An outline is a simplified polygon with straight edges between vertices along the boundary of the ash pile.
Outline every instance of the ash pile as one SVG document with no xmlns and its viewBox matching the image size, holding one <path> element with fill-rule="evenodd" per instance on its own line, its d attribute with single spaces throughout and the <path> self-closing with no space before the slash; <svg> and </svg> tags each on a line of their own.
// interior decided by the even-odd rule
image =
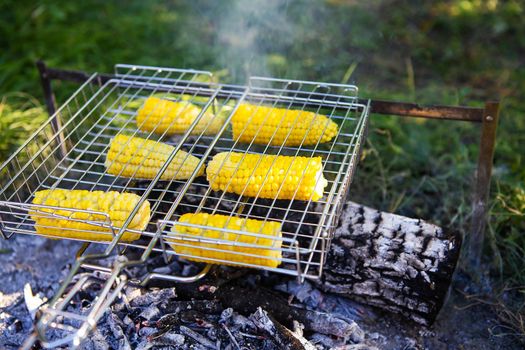
<svg viewBox="0 0 525 350">
<path fill-rule="evenodd" d="M 280 349 L 356 349 L 374 349 L 364 343 L 364 332 L 355 321 L 362 317 L 360 306 L 342 298 L 322 293 L 308 283 L 300 284 L 294 279 L 261 271 L 215 266 L 205 279 L 190 284 L 164 285 L 159 280 L 157 285 L 146 288 L 128 283 L 115 301 L 103 314 L 94 330 L 80 345 L 80 349 Z M 148 260 L 147 264 L 125 270 L 128 276 L 139 276 L 148 271 L 191 275 L 198 271 L 199 266 L 182 260 L 175 260 L 165 266 L 161 255 Z M 90 277 L 65 310 L 79 315 L 86 314 L 104 286 L 105 279 L 95 278 L 89 271 Z M 67 331 L 54 328 L 47 331 L 48 340 L 59 339 L 67 335 Z M 58 322 L 77 328 L 81 325 L 78 320 L 58 318 Z"/>
</svg>

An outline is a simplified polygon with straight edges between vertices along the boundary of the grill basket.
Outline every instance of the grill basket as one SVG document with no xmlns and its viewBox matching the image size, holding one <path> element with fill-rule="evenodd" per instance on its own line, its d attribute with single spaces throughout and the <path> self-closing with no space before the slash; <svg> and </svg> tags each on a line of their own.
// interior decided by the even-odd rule
<svg viewBox="0 0 525 350">
<path fill-rule="evenodd" d="M 232 245 L 244 245 L 236 241 L 173 234 L 170 230 L 181 215 L 187 212 L 203 212 L 282 223 L 282 263 L 275 268 L 245 263 L 229 263 L 235 265 L 264 269 L 298 277 L 302 280 L 319 278 L 342 205 L 354 173 L 366 132 L 370 104 L 360 103 L 357 98 L 357 86 L 253 77 L 247 86 L 217 84 L 210 72 L 118 64 L 113 77 L 102 84 L 97 74 L 92 75 L 0 168 L 0 234 L 7 239 L 16 234 L 36 234 L 34 216 L 44 216 L 102 226 L 109 229 L 108 240 L 103 252 L 87 255 L 86 249 L 91 242 L 85 241 L 69 274 L 56 296 L 44 311 L 37 326 L 38 335 L 45 346 L 52 347 L 73 341 L 76 345 L 82 340 L 128 281 L 123 271 L 125 267 L 143 262 L 153 254 L 163 254 L 167 261 L 177 254 L 167 243 L 176 241 L 178 245 L 189 245 L 196 240 L 209 244 L 200 248 L 222 252 Z M 160 180 L 168 164 L 151 181 L 114 176 L 106 173 L 105 161 L 110 140 L 121 132 L 155 141 L 171 144 L 175 149 L 171 157 L 180 149 L 200 158 L 199 167 L 204 167 L 215 153 L 227 151 L 292 156 L 323 157 L 323 175 L 329 182 L 320 201 L 276 200 L 247 197 L 212 191 L 206 179 L 198 176 L 197 168 L 188 180 Z M 240 143 L 233 140 L 230 119 L 242 102 L 296 110 L 305 110 L 328 116 L 339 125 L 339 132 L 330 142 L 307 146 L 261 145 Z M 84 217 L 104 216 L 106 221 L 90 221 L 59 215 L 57 207 L 31 204 L 35 191 L 55 188 L 131 192 L 139 195 L 141 199 L 122 228 L 114 226 L 109 215 L 88 210 L 68 209 L 71 213 L 85 212 Z M 151 95 L 175 101 L 186 100 L 203 109 L 186 134 L 174 136 L 154 134 L 138 130 L 135 120 L 138 106 Z M 102 274 L 107 281 L 98 298 L 86 315 L 72 314 L 66 310 L 68 303 L 84 284 Z M 122 242 L 121 238 L 135 213 L 146 199 L 150 202 L 152 219 L 144 231 L 134 231 L 142 237 L 135 242 Z M 217 135 L 189 135 L 206 111 L 225 116 L 225 121 Z M 150 273 L 142 282 L 155 278 L 182 282 L 198 278 L 207 271 L 208 267 L 201 274 L 190 278 Z M 141 251 L 140 259 L 131 261 L 123 258 L 129 248 Z M 100 259 L 117 255 L 112 269 L 97 263 Z M 64 335 L 53 340 L 46 337 L 51 328 L 63 331 Z M 211 263 L 226 263 L 221 259 L 201 258 Z M 80 267 L 92 271 L 91 275 L 79 274 Z M 229 232 L 238 235 L 258 235 L 246 232 Z M 248 248 L 266 248 L 255 243 Z M 196 228 L 206 228 L 199 225 L 187 224 Z"/>
</svg>

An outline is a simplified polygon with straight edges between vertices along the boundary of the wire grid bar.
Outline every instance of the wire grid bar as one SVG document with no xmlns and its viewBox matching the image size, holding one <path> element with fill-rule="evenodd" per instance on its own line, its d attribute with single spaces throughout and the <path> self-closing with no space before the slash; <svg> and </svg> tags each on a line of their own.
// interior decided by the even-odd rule
<svg viewBox="0 0 525 350">
<path fill-rule="evenodd" d="M 257 78 L 251 79 L 248 88 L 213 85 L 208 72 L 126 65 L 117 65 L 115 78 L 98 87 L 88 83 L 84 84 L 54 116 L 62 121 L 61 130 L 53 130 L 48 120 L 0 170 L 7 180 L 0 191 L 0 208 L 1 230 L 6 237 L 16 233 L 35 234 L 35 224 L 28 212 L 36 190 L 58 188 L 134 192 L 150 202 L 152 209 L 152 223 L 143 231 L 135 231 L 144 238 L 135 242 L 123 242 L 119 239 L 126 228 L 113 226 L 111 222 L 102 224 L 108 229 L 108 244 L 112 249 L 116 244 L 146 250 L 149 238 L 154 237 L 159 228 L 154 223 L 161 219 L 161 241 L 177 239 L 190 244 L 195 238 L 173 233 L 169 230 L 182 214 L 180 209 L 190 212 L 207 212 L 270 221 L 279 220 L 283 226 L 282 238 L 278 239 L 283 253 L 281 266 L 270 270 L 308 278 L 315 278 L 321 275 L 322 265 L 333 229 L 340 192 L 346 189 L 355 165 L 368 115 L 368 106 L 356 103 L 357 88 L 342 85 Z M 105 160 L 111 139 L 120 132 L 172 145 L 176 150 L 183 149 L 200 158 L 203 166 L 215 153 L 228 151 L 298 156 L 320 156 L 323 160 L 323 173 L 330 183 L 325 190 L 326 195 L 318 202 L 293 200 L 289 201 L 253 198 L 212 191 L 204 178 L 193 176 L 188 180 L 159 181 L 161 173 L 152 181 L 110 175 L 106 173 Z M 296 110 L 307 110 L 326 115 L 339 125 L 340 132 L 332 142 L 298 147 L 268 145 L 242 144 L 233 140 L 227 122 L 238 105 L 243 102 Z M 138 108 L 144 100 L 153 95 L 175 101 L 188 101 L 206 111 L 226 115 L 226 123 L 218 135 L 190 135 L 190 130 L 184 135 L 174 136 L 160 135 L 140 130 L 135 123 Z M 226 251 L 220 248 L 234 245 L 243 246 L 242 242 L 210 239 L 202 241 L 220 246 L 209 250 Z M 151 250 L 169 255 L 177 254 L 161 243 Z M 250 264 L 237 263 L 242 266 L 263 267 Z M 207 259 L 211 262 L 226 262 L 219 259 Z M 257 243 L 245 247 L 262 248 Z M 258 236 L 246 231 L 246 235 Z"/>
</svg>

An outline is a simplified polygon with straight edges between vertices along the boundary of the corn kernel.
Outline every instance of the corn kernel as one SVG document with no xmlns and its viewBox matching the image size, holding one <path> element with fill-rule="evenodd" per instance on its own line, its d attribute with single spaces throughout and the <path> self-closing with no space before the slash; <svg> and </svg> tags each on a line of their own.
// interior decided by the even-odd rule
<svg viewBox="0 0 525 350">
<path fill-rule="evenodd" d="M 281 249 L 282 241 L 281 224 L 277 222 L 238 218 L 219 214 L 211 215 L 204 213 L 189 213 L 181 216 L 177 222 L 182 223 L 190 223 L 196 225 L 205 226 L 210 228 L 199 228 L 176 224 L 172 227 L 170 237 L 179 237 L 179 239 L 168 238 L 167 241 L 176 253 L 180 254 L 191 260 L 230 265 L 240 264 L 276 267 L 281 263 Z M 267 238 L 234 232 L 216 230 L 212 228 L 226 229 L 238 231 L 244 231 L 269 237 Z M 185 236 L 194 236 L 208 241 L 196 241 L 184 240 Z M 224 260 L 227 262 L 218 262 L 213 260 Z M 244 246 L 247 244 L 254 245 L 251 247 Z"/>
<path fill-rule="evenodd" d="M 30 211 L 31 218 L 35 221 L 35 229 L 37 233 L 48 236 L 78 239 L 94 241 L 109 241 L 113 239 L 112 232 L 110 228 L 94 224 L 94 222 L 111 225 L 116 229 L 121 228 L 141 198 L 137 194 L 127 193 L 79 190 L 53 189 L 37 191 L 33 200 L 33 204 L 46 205 L 51 205 L 63 208 L 58 210 L 49 208 L 36 208 L 40 212 Z M 140 231 L 145 229 L 150 219 L 150 202 L 144 201 L 128 226 L 129 229 Z M 122 241 L 132 241 L 140 238 L 140 234 L 126 230 L 121 238 Z M 57 217 L 49 214 L 61 215 L 72 219 L 84 221 L 75 221 Z M 88 211 L 96 211 L 105 213 L 108 215 L 93 214 Z M 75 211 L 70 209 L 76 209 L 81 211 Z"/>
<path fill-rule="evenodd" d="M 326 116 L 303 110 L 292 110 L 262 106 L 258 106 L 246 103 L 242 103 L 238 108 L 232 117 L 232 128 L 234 140 L 245 143 L 267 144 L 276 145 L 296 146 L 303 145 L 314 145 L 318 143 L 328 142 L 334 138 L 338 132 L 338 125 Z"/>
<path fill-rule="evenodd" d="M 201 112 L 200 108 L 191 103 L 186 101 L 176 102 L 155 97 L 148 97 L 145 101 L 142 107 L 138 110 L 136 120 L 138 128 L 144 131 L 150 131 L 159 134 L 163 134 L 172 135 L 185 133 Z M 219 115 L 215 115 L 207 110 L 190 133 L 192 135 L 199 135 L 202 133 L 205 135 L 213 135 L 218 133 L 225 120 L 225 116 Z"/>
<path fill-rule="evenodd" d="M 320 157 L 311 158 L 307 157 L 295 157 L 268 155 L 247 154 L 232 152 L 223 152 L 215 155 L 205 171 L 212 190 L 220 190 L 246 196 L 274 199 L 292 199 L 317 201 L 322 198 L 324 189 L 328 183 L 322 173 L 322 163 Z"/>
<path fill-rule="evenodd" d="M 109 174 L 120 176 L 147 179 L 153 179 L 157 174 L 165 163 L 170 155 L 174 151 L 174 147 L 170 145 L 137 137 L 133 137 L 120 134 L 112 139 L 107 155 L 105 164 Z M 186 152 L 179 150 L 161 176 L 161 180 L 188 179 L 199 164 L 200 159 Z M 204 174 L 204 170 L 202 167 L 196 176 L 200 176 Z M 139 152 L 131 151 L 136 148 Z"/>
</svg>

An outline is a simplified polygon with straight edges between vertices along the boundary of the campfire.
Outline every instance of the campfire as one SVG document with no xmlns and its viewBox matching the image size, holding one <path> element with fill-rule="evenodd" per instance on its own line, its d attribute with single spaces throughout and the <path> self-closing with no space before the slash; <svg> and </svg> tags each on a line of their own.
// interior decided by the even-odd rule
<svg viewBox="0 0 525 350">
<path fill-rule="evenodd" d="M 39 295 L 34 286 L 26 285 L 23 302 L 35 320 L 34 331 L 26 336 L 25 347 L 137 348 L 238 349 L 365 349 L 378 345 L 361 326 L 370 311 L 350 299 L 395 313 L 423 325 L 431 325 L 443 304 L 459 254 L 460 239 L 427 222 L 382 212 L 346 200 L 366 134 L 371 101 L 359 99 L 356 86 L 305 81 L 252 78 L 247 86 L 217 85 L 207 72 L 118 64 L 114 76 L 93 75 L 0 170 L 4 178 L 0 196 L 1 231 L 6 239 L 22 233 L 82 242 L 54 297 Z M 20 326 L 13 325 L 10 333 L 22 333 Z"/>
</svg>

